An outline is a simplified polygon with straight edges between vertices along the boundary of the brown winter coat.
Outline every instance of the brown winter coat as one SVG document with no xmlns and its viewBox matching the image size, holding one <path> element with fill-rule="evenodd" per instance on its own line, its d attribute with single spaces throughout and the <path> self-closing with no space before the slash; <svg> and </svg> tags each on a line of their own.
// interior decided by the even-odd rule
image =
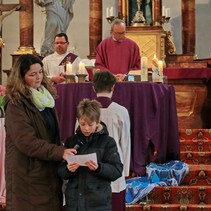
<svg viewBox="0 0 211 211">
<path fill-rule="evenodd" d="M 31 102 L 23 98 L 20 106 L 16 106 L 10 102 L 6 104 L 5 126 L 6 130 L 6 150 L 5 161 L 6 183 L 6 209 L 9 211 L 60 211 L 60 184 L 57 175 L 57 161 L 61 161 L 65 147 L 60 146 L 59 139 L 58 124 L 57 127 L 57 137 L 55 137 L 55 144 L 51 143 L 48 133 L 49 128 L 46 128 L 45 124 L 40 113 Z M 56 121 L 55 109 L 51 109 Z"/>
</svg>

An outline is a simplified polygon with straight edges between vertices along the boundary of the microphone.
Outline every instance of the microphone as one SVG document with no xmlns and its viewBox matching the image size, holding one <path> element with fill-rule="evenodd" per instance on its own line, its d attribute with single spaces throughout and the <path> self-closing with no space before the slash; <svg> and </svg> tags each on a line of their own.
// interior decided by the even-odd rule
<svg viewBox="0 0 211 211">
<path fill-rule="evenodd" d="M 79 150 L 84 143 L 82 141 L 78 141 L 78 142 L 73 148 L 77 150 Z"/>
</svg>

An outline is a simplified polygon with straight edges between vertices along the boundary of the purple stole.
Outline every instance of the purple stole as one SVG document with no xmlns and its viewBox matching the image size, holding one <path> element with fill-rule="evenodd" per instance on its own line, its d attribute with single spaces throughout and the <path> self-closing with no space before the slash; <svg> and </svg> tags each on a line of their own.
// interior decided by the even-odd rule
<svg viewBox="0 0 211 211">
<path fill-rule="evenodd" d="M 64 65 L 68 62 L 69 62 L 73 63 L 78 56 L 72 53 L 70 53 L 66 55 L 60 63 L 59 65 Z"/>
</svg>

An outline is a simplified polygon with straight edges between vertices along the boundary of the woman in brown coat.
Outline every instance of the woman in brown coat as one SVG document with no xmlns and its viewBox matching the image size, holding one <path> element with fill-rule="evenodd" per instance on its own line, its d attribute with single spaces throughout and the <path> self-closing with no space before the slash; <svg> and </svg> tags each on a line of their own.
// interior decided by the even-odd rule
<svg viewBox="0 0 211 211">
<path fill-rule="evenodd" d="M 55 90 L 50 84 L 42 68 L 43 64 L 39 58 L 32 55 L 29 54 L 20 56 L 13 68 L 6 87 L 5 114 L 6 144 L 5 166 L 6 178 L 6 209 L 9 211 L 59 211 L 61 207 L 61 187 L 57 175 L 57 162 L 66 159 L 67 154 L 75 153 L 75 149 L 65 149 L 64 146 L 60 145 L 58 125 L 54 107 L 55 103 L 54 99 L 55 95 Z"/>
</svg>

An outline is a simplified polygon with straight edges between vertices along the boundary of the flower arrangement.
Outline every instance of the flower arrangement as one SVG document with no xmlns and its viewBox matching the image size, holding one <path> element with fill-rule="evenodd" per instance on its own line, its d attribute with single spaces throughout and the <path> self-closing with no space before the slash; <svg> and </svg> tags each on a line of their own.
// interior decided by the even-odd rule
<svg viewBox="0 0 211 211">
<path fill-rule="evenodd" d="M 0 85 L 0 117 L 3 117 L 4 115 L 4 97 L 6 88 L 4 86 Z"/>
</svg>

